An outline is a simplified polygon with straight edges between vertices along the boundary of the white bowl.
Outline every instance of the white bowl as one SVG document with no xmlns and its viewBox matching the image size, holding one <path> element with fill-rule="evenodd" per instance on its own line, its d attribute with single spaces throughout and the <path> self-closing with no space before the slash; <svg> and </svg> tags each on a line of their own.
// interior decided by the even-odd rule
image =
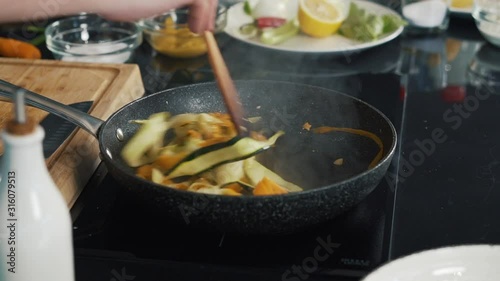
<svg viewBox="0 0 500 281">
<path fill-rule="evenodd" d="M 467 245 L 465 246 L 458 246 L 448 247 L 424 251 L 400 258 L 388 263 L 377 269 L 363 279 L 363 281 L 469 281 L 500 281 L 500 245 Z"/>
<path fill-rule="evenodd" d="M 474 3 L 474 9 L 472 14 L 475 20 L 477 26 L 482 35 L 491 43 L 496 46 L 500 47 L 500 0 L 476 0 Z"/>
</svg>

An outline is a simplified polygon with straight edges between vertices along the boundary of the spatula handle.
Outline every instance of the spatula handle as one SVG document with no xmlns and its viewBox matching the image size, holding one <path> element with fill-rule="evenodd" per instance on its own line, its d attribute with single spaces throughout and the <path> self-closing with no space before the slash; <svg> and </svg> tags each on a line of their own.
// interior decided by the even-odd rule
<svg viewBox="0 0 500 281">
<path fill-rule="evenodd" d="M 208 51 L 208 57 L 216 78 L 218 85 L 223 97 L 226 107 L 239 135 L 245 135 L 248 133 L 245 125 L 243 108 L 237 91 L 220 51 L 212 32 L 208 31 L 205 31 L 204 35 Z"/>
</svg>

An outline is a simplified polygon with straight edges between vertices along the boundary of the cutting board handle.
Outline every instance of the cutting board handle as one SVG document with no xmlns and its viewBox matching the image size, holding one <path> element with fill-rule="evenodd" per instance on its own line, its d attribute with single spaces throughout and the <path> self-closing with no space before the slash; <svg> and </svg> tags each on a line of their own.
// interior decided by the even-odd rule
<svg viewBox="0 0 500 281">
<path fill-rule="evenodd" d="M 27 104 L 48 112 L 56 115 L 72 123 L 85 130 L 98 139 L 98 133 L 100 128 L 104 122 L 103 120 L 96 118 L 88 114 L 38 94 L 0 79 L 0 98 L 4 98 L 12 102 L 15 93 L 18 91 L 23 91 L 25 95 L 26 103 Z"/>
</svg>

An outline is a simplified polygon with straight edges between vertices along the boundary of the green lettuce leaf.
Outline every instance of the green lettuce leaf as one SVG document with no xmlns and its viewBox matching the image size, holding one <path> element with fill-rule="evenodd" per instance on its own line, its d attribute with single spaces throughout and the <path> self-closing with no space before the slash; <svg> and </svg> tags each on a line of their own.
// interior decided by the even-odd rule
<svg viewBox="0 0 500 281">
<path fill-rule="evenodd" d="M 377 15 L 369 13 L 363 9 L 358 7 L 355 3 L 351 3 L 349 14 L 339 30 L 339 34 L 351 39 L 357 40 L 363 42 L 373 41 L 379 39 L 385 35 L 393 32 L 402 26 L 406 25 L 406 22 L 396 15 Z"/>
</svg>

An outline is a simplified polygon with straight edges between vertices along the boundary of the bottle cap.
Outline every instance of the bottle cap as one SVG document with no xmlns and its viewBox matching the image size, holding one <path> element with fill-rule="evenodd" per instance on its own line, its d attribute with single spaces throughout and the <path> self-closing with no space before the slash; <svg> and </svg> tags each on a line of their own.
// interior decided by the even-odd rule
<svg viewBox="0 0 500 281">
<path fill-rule="evenodd" d="M 16 135 L 24 135 L 31 134 L 34 130 L 36 125 L 34 121 L 30 118 L 28 118 L 26 114 L 25 103 L 24 90 L 19 90 L 14 93 L 14 118 L 8 121 L 6 125 L 6 131 L 11 134 Z"/>
</svg>

